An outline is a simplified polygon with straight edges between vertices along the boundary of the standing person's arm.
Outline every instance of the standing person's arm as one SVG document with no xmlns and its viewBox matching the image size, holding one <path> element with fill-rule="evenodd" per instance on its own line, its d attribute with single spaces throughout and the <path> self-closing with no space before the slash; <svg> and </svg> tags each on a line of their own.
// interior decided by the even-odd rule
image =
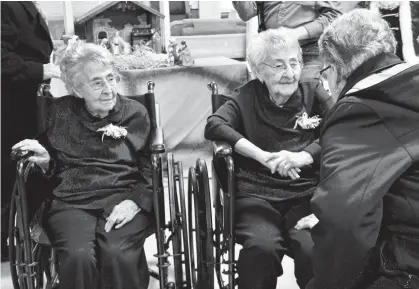
<svg viewBox="0 0 419 289">
<path fill-rule="evenodd" d="M 416 56 L 413 41 L 414 41 L 413 37 L 412 28 L 412 19 L 410 3 L 409 1 L 407 2 L 401 2 L 399 9 L 399 19 L 401 35 L 402 43 L 402 47 L 403 57 L 406 62 L 414 64 L 419 63 L 419 56 Z"/>
<path fill-rule="evenodd" d="M 312 211 L 320 221 L 311 231 L 314 244 L 313 258 L 314 278 L 306 288 L 317 289 L 357 288 L 358 277 L 362 277 L 363 271 L 370 262 L 369 257 L 376 244 L 380 230 L 383 214 L 383 198 L 392 185 L 411 164 L 411 158 L 404 148 L 388 129 L 377 114 L 368 107 L 357 103 L 344 103 L 339 105 L 327 121 L 321 140 L 322 153 L 320 182 L 317 187 L 311 202 Z"/>
<path fill-rule="evenodd" d="M 5 76 L 17 81 L 23 81 L 28 80 L 37 81 L 40 83 L 44 80 L 54 77 L 60 77 L 60 69 L 51 63 L 45 64 L 24 59 L 25 58 L 15 52 L 15 48 L 19 43 L 22 36 L 22 29 L 27 29 L 30 27 L 20 27 L 21 25 L 19 20 L 10 6 L 4 1 L 1 6 L 1 75 Z"/>
<path fill-rule="evenodd" d="M 240 18 L 245 22 L 257 15 L 257 6 L 255 1 L 232 1 L 232 2 L 234 8 L 237 12 Z"/>
<path fill-rule="evenodd" d="M 341 14 L 340 11 L 334 8 L 330 1 L 316 1 L 314 7 L 317 17 L 313 21 L 296 28 L 292 29 L 292 33 L 299 39 L 297 40 L 315 39 L 319 38 L 322 33 L 327 26 L 336 18 Z"/>
</svg>

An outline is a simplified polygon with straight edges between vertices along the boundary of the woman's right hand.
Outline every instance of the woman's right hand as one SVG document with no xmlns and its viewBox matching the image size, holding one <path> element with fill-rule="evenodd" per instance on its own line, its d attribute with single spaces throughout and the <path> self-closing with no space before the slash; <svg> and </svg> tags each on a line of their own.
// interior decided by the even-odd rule
<svg viewBox="0 0 419 289">
<path fill-rule="evenodd" d="M 50 156 L 48 152 L 37 140 L 31 139 L 26 139 L 22 141 L 21 141 L 13 146 L 12 149 L 14 152 L 19 150 L 22 151 L 30 151 L 34 153 L 34 155 L 28 158 L 28 160 L 38 165 L 44 172 L 48 171 L 49 168 Z"/>
</svg>

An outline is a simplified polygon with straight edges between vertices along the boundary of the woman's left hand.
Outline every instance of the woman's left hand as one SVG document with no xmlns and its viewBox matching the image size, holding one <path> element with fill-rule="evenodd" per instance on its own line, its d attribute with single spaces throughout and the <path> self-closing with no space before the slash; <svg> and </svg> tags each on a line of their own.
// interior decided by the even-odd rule
<svg viewBox="0 0 419 289">
<path fill-rule="evenodd" d="M 108 218 L 106 218 L 107 221 L 105 225 L 105 232 L 109 232 L 116 224 L 115 229 L 119 229 L 127 223 L 131 221 L 137 213 L 141 211 L 141 210 L 135 202 L 131 200 L 125 200 L 120 203 L 114 207 L 111 213 Z"/>
<path fill-rule="evenodd" d="M 310 229 L 312 229 L 319 221 L 315 215 L 313 214 L 311 214 L 299 220 L 294 228 L 297 230 Z"/>
</svg>

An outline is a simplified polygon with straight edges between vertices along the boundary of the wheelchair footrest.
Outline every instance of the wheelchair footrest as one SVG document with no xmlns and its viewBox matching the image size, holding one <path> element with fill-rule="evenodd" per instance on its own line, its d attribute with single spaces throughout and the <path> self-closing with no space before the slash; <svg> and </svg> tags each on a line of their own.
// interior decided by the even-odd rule
<svg viewBox="0 0 419 289">
<path fill-rule="evenodd" d="M 166 252 L 167 253 L 161 254 L 163 255 L 154 254 L 153 256 L 157 258 L 166 258 L 170 256 L 170 254 Z"/>
</svg>

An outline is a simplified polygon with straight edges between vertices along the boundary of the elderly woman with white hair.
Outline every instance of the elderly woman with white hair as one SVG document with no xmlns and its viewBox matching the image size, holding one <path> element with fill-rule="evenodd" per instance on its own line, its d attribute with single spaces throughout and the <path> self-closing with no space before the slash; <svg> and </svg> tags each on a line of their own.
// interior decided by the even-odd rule
<svg viewBox="0 0 419 289">
<path fill-rule="evenodd" d="M 337 103 L 324 121 L 320 138 L 321 148 L 321 169 L 320 181 L 311 202 L 313 212 L 320 220 L 312 231 L 314 243 L 313 264 L 315 277 L 306 288 L 313 289 L 354 289 L 367 288 L 384 289 L 419 288 L 419 91 L 419 65 L 406 64 L 395 55 L 396 47 L 395 37 L 386 21 L 377 14 L 364 9 L 357 9 L 341 16 L 325 30 L 319 41 L 320 54 L 325 66 L 323 70 L 333 93 L 337 99 Z"/>
<path fill-rule="evenodd" d="M 11 149 L 33 151 L 34 155 L 28 158 L 41 168 L 54 184 L 52 203 L 46 215 L 45 227 L 52 244 L 57 251 L 59 263 L 60 289 L 89 289 L 98 288 L 121 289 L 148 288 L 149 278 L 147 263 L 143 247 L 145 239 L 153 232 L 151 172 L 149 154 L 146 149 L 150 131 L 150 121 L 146 108 L 139 103 L 121 96 L 115 90 L 117 79 L 111 63 L 111 54 L 105 49 L 95 44 L 80 44 L 72 48 L 61 61 L 62 76 L 71 95 L 62 97 L 50 107 L 45 136 L 40 143 L 36 140 L 22 140 Z M 104 135 L 102 129 L 112 123 L 118 134 Z"/>
<path fill-rule="evenodd" d="M 310 214 L 309 201 L 316 184 L 318 173 L 317 164 L 320 148 L 316 140 L 318 133 L 318 125 L 320 120 L 335 103 L 318 80 L 300 78 L 302 67 L 302 53 L 297 38 L 284 30 L 268 30 L 255 36 L 248 47 L 248 58 L 250 66 L 258 78 L 249 82 L 235 91 L 231 99 L 218 109 L 216 113 L 209 117 L 205 131 L 205 137 L 210 140 L 219 140 L 228 142 L 234 149 L 237 189 L 235 229 L 236 239 L 243 247 L 238 260 L 239 288 L 264 288 L 269 289 L 276 288 L 277 279 L 282 273 L 281 261 L 287 250 L 291 249 L 295 263 L 295 275 L 300 288 L 304 288 L 312 276 L 311 259 L 312 242 L 309 229 L 317 220 Z"/>
</svg>

